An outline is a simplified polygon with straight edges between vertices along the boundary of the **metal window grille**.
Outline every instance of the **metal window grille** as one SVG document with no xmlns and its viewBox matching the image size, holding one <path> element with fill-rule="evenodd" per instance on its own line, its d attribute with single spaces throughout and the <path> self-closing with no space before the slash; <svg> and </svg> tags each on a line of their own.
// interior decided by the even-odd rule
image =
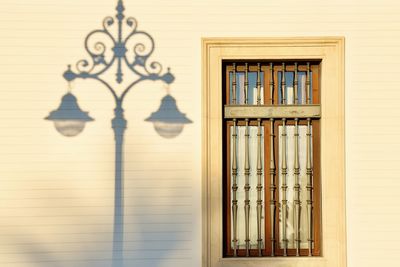
<svg viewBox="0 0 400 267">
<path fill-rule="evenodd" d="M 321 114 L 319 76 L 320 63 L 316 61 L 298 60 L 280 62 L 263 60 L 258 62 L 252 61 L 224 62 L 225 84 L 224 129 L 225 133 L 224 202 L 224 252 L 227 257 L 278 256 L 313 256 L 320 255 L 320 248 L 319 145 L 319 121 Z"/>
</svg>

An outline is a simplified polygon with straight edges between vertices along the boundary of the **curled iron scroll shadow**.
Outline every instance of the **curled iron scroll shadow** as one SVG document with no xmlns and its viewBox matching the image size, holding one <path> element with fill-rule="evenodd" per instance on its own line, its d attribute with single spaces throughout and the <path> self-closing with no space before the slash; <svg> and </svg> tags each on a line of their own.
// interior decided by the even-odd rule
<svg viewBox="0 0 400 267">
<path fill-rule="evenodd" d="M 169 94 L 162 98 L 160 107 L 157 111 L 153 113 L 144 121 L 153 122 L 154 128 L 159 135 L 164 138 L 169 139 L 177 137 L 183 130 L 184 125 L 193 122 L 187 118 L 185 114 L 180 112 L 176 104 L 176 100 Z"/>
</svg>

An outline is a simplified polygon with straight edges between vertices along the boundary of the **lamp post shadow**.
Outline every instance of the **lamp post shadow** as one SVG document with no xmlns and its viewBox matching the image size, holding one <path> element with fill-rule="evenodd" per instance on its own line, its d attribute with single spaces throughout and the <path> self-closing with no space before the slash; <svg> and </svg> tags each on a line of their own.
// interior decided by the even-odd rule
<svg viewBox="0 0 400 267">
<path fill-rule="evenodd" d="M 146 32 L 137 30 L 137 21 L 131 17 L 125 18 L 123 1 L 119 0 L 116 8 L 117 12 L 115 18 L 108 16 L 103 21 L 103 28 L 90 32 L 85 39 L 85 49 L 90 57 L 90 61 L 84 59 L 77 62 L 75 71 L 69 66 L 62 76 L 69 82 L 79 79 L 91 79 L 99 81 L 111 94 L 115 102 L 114 117 L 112 121 L 112 127 L 114 131 L 115 147 L 115 178 L 113 240 L 112 267 L 124 267 L 124 262 L 123 254 L 124 250 L 124 201 L 123 152 L 124 136 L 127 126 L 127 121 L 124 117 L 123 103 L 126 96 L 136 84 L 146 81 L 161 81 L 170 85 L 175 79 L 168 67 L 167 72 L 162 74 L 162 65 L 158 62 L 147 61 L 153 52 L 155 47 L 153 38 Z M 53 121 L 58 131 L 65 136 L 76 136 L 83 130 L 85 123 L 94 120 L 88 114 L 80 109 L 77 103 L 76 97 L 69 92 L 63 98 L 60 107 L 51 113 L 46 119 Z M 162 99 L 160 109 L 145 120 L 154 123 L 154 128 L 163 138 L 173 138 L 180 134 L 185 124 L 193 122 L 177 109 L 175 99 L 169 94 Z M 116 65 L 116 82 L 120 85 L 123 81 L 124 74 L 122 70 L 123 63 L 135 79 L 123 89 L 121 94 L 117 94 L 117 91 L 101 76 L 111 70 L 111 66 Z M 145 37 L 150 44 L 150 48 L 146 49 L 144 42 L 137 42 L 133 47 L 133 55 L 128 55 L 127 43 L 137 36 Z M 93 47 L 89 46 L 91 37 L 96 34 L 101 34 L 114 44 L 112 48 L 107 48 L 103 42 L 96 41 Z M 130 32 L 123 37 L 123 27 L 127 28 Z M 109 30 L 111 26 L 116 26 L 116 31 Z M 113 56 L 106 56 L 107 52 Z M 117 33 L 115 37 L 113 32 Z"/>
</svg>

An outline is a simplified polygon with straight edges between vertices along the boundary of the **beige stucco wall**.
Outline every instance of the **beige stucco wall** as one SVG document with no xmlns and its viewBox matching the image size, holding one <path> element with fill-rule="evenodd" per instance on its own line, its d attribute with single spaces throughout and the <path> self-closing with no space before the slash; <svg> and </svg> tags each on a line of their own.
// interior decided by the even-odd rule
<svg viewBox="0 0 400 267">
<path fill-rule="evenodd" d="M 171 68 L 176 78 L 170 89 L 179 107 L 194 123 L 187 126 L 178 138 L 170 140 L 160 138 L 144 119 L 157 109 L 165 91 L 161 82 L 145 82 L 132 91 L 124 106 L 128 123 L 125 146 L 125 184 L 127 259 L 132 266 L 201 266 L 201 41 L 201 37 L 344 36 L 346 43 L 346 161 L 348 266 L 397 266 L 400 258 L 398 222 L 400 213 L 398 192 L 400 167 L 398 108 L 400 93 L 398 89 L 400 30 L 400 4 L 396 1 L 247 1 L 183 1 L 139 1 L 125 0 L 126 12 L 139 20 L 139 29 L 149 32 L 155 39 L 157 46 L 152 58 Z M 67 85 L 61 75 L 68 64 L 86 57 L 82 42 L 88 32 L 100 26 L 105 15 L 115 15 L 115 1 L 39 0 L 0 0 L 0 266 L 20 267 L 109 266 L 112 235 L 113 195 L 113 134 L 110 125 L 113 106 L 111 97 L 103 86 L 93 81 L 80 81 L 73 84 L 73 93 L 78 97 L 80 106 L 96 119 L 77 138 L 66 138 L 59 135 L 44 117 L 58 106 L 60 98 L 67 90 Z"/>
</svg>

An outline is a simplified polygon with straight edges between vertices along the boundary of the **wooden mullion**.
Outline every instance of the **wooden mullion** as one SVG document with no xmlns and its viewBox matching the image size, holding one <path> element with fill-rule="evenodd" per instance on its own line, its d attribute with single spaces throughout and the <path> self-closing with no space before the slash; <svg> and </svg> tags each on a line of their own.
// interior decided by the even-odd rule
<svg viewBox="0 0 400 267">
<path fill-rule="evenodd" d="M 313 146 L 312 149 L 313 157 L 312 161 L 313 165 L 313 221 L 314 243 L 313 256 L 321 256 L 321 244 L 320 246 L 321 238 L 321 194 L 320 159 L 320 120 L 313 120 L 312 123 Z M 312 77 L 312 85 L 313 96 L 312 103 L 320 103 L 320 95 L 321 93 L 319 76 L 320 78 L 320 65 L 311 65 Z"/>
<path fill-rule="evenodd" d="M 269 95 L 270 97 L 269 86 L 269 71 L 267 66 L 264 67 L 264 69 L 263 66 L 261 67 L 263 78 L 263 89 L 264 87 L 263 94 L 263 103 L 266 104 L 270 104 L 270 100 Z"/>
<path fill-rule="evenodd" d="M 264 202 L 265 204 L 263 208 L 264 210 L 264 231 L 265 235 L 264 240 L 265 238 L 264 245 L 264 256 L 270 256 L 272 251 L 271 242 L 270 243 L 271 233 L 271 228 L 270 217 L 271 219 L 270 205 L 271 193 L 269 188 L 271 183 L 270 176 L 269 166 L 271 157 L 270 156 L 270 145 L 271 147 L 270 138 L 270 134 L 271 130 L 270 125 L 270 120 L 263 120 L 264 134 L 264 174 L 263 172 L 264 178 Z"/>
<path fill-rule="evenodd" d="M 312 103 L 315 104 L 319 104 L 320 102 L 320 86 L 319 82 L 320 65 L 313 65 L 311 66 L 312 76 L 312 97 L 313 95 Z"/>
<path fill-rule="evenodd" d="M 279 197 L 280 196 L 279 191 L 279 177 L 280 179 L 279 170 L 279 148 L 280 150 L 279 141 L 279 127 L 282 123 L 282 121 L 280 120 L 275 120 L 274 123 L 274 156 L 276 165 L 275 184 L 277 189 L 275 191 L 276 208 L 275 227 L 275 256 L 283 256 L 283 248 L 282 251 L 279 247 L 280 238 L 279 231 L 279 219 L 281 210 L 280 206 Z"/>
<path fill-rule="evenodd" d="M 232 121 L 228 121 L 224 123 L 226 131 L 226 146 L 225 148 L 227 157 L 224 157 L 226 169 L 224 170 L 226 171 L 225 180 L 223 184 L 224 188 L 223 192 L 225 193 L 224 204 L 224 209 L 225 217 L 224 224 L 226 228 L 225 235 L 225 256 L 233 256 L 233 250 L 231 247 L 232 243 L 231 228 L 232 227 L 231 222 L 231 167 L 232 169 L 230 157 L 231 135 L 230 127 L 234 125 Z"/>
<path fill-rule="evenodd" d="M 234 123 L 231 121 L 225 121 L 224 124 L 226 135 L 226 143 L 225 141 L 226 147 L 225 146 L 226 153 L 226 157 L 224 157 L 225 165 L 226 166 L 224 178 L 225 178 L 223 191 L 225 196 L 224 201 L 224 214 L 224 224 L 226 228 L 225 235 L 224 252 L 226 256 L 233 256 L 232 242 L 231 229 L 232 228 L 231 219 L 232 214 L 231 213 L 232 206 L 231 193 L 231 186 L 232 188 L 231 179 L 231 167 L 232 169 L 231 155 L 230 157 L 231 151 L 230 147 L 231 145 L 231 132 L 230 128 Z M 231 94 L 230 89 L 233 79 L 236 79 L 236 75 L 232 75 L 232 81 L 230 78 L 230 73 L 233 72 L 233 66 L 226 66 L 225 77 L 225 103 L 230 105 L 230 100 Z M 234 96 L 231 97 L 234 98 Z"/>
<path fill-rule="evenodd" d="M 314 208 L 313 212 L 314 214 L 313 218 L 314 228 L 314 243 L 313 256 L 321 256 L 321 180 L 320 159 L 321 155 L 320 138 L 320 121 L 315 119 L 312 123 L 313 145 L 312 152 L 313 150 L 313 194 L 314 204 L 313 202 Z"/>
</svg>

